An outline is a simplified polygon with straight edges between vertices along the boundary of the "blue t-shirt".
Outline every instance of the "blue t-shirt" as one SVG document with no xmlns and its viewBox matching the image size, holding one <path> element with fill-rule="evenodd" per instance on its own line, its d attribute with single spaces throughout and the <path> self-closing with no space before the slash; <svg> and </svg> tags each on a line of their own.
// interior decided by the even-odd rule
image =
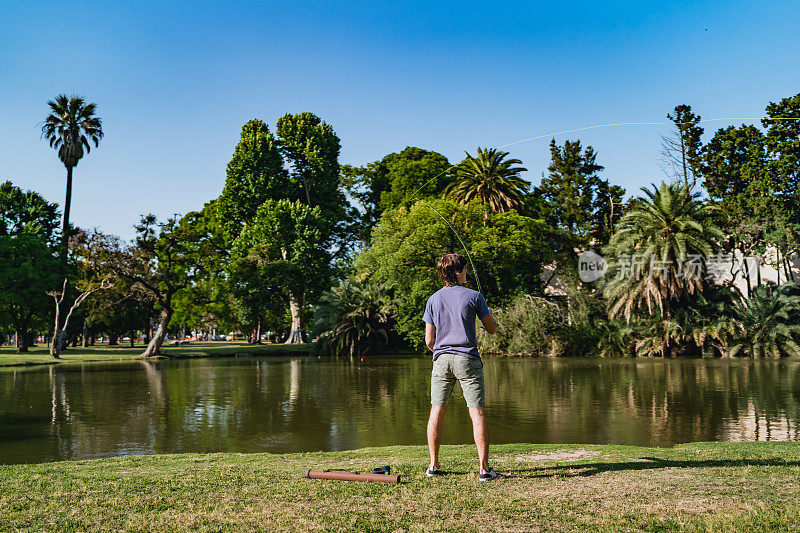
<svg viewBox="0 0 800 533">
<path fill-rule="evenodd" d="M 423 317 L 424 322 L 435 325 L 436 331 L 435 344 L 433 350 L 433 360 L 435 361 L 441 353 L 454 353 L 472 357 L 479 358 L 476 337 L 475 320 L 485 318 L 490 312 L 484 298 L 479 292 L 462 286 L 445 286 L 432 295 L 427 301 Z"/>
</svg>

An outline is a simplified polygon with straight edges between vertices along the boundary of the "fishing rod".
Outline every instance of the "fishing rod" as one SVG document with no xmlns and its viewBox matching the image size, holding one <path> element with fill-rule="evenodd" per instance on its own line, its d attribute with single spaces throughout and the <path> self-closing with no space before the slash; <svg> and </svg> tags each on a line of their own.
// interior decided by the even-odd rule
<svg viewBox="0 0 800 533">
<path fill-rule="evenodd" d="M 703 119 L 696 122 L 688 122 L 676 123 L 671 121 L 667 122 L 627 122 L 600 124 L 555 132 L 518 140 L 499 146 L 498 149 L 530 141 L 572 133 L 602 128 L 625 126 L 675 125 L 679 126 L 722 121 L 730 122 L 742 120 L 760 120 L 783 121 L 800 120 L 800 117 L 778 117 L 774 118 L 762 117 L 729 117 L 725 118 L 717 118 Z M 437 210 L 427 203 L 422 203 L 436 213 L 449 227 L 457 237 L 466 254 L 476 279 L 479 291 L 482 293 L 481 282 L 470 253 L 458 232 L 446 218 Z M 408 202 L 413 202 L 414 196 L 430 183 L 458 166 L 457 164 L 451 166 L 431 178 L 413 192 Z"/>
</svg>

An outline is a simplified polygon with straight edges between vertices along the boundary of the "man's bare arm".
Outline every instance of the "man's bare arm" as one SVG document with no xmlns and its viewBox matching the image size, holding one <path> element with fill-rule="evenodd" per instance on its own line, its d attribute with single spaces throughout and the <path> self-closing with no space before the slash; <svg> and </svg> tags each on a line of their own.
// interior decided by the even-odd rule
<svg viewBox="0 0 800 533">
<path fill-rule="evenodd" d="M 428 348 L 432 351 L 435 345 L 436 329 L 434 325 L 426 322 L 425 341 Z"/>
<path fill-rule="evenodd" d="M 487 333 L 491 334 L 495 334 L 497 330 L 497 325 L 491 313 L 481 319 L 481 321 Z"/>
</svg>

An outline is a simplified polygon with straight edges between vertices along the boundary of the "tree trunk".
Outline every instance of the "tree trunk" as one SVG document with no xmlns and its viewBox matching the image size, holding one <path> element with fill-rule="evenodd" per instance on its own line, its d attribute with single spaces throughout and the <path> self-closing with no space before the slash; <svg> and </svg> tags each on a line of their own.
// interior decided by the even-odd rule
<svg viewBox="0 0 800 533">
<path fill-rule="evenodd" d="M 787 282 L 794 282 L 794 278 L 793 274 L 791 270 L 789 261 L 790 257 L 788 252 L 784 250 L 783 259 L 783 265 L 785 276 Z"/>
<path fill-rule="evenodd" d="M 118 344 L 118 337 L 119 337 L 118 333 L 114 332 L 109 332 L 108 336 L 109 338 L 109 346 L 117 346 Z"/>
<path fill-rule="evenodd" d="M 746 252 L 743 246 L 741 246 L 740 250 L 742 254 L 742 264 L 745 265 L 746 286 L 747 292 L 747 298 L 750 299 L 752 295 L 752 287 L 750 267 L 747 261 L 747 257 Z"/>
<path fill-rule="evenodd" d="M 255 344 L 262 344 L 261 341 L 261 323 L 262 321 L 260 315 L 257 321 L 256 335 L 255 338 Z"/>
<path fill-rule="evenodd" d="M 66 194 L 64 206 L 62 232 L 61 254 L 60 258 L 63 265 L 66 265 L 68 248 L 69 234 L 69 221 L 72 190 L 72 185 L 73 167 L 69 166 L 67 168 L 67 175 Z"/>
<path fill-rule="evenodd" d="M 131 348 L 133 348 L 135 343 L 134 339 L 135 333 L 135 332 L 132 328 L 129 333 L 130 345 Z"/>
<path fill-rule="evenodd" d="M 684 179 L 684 182 L 687 194 L 688 195 L 689 188 L 688 183 L 688 176 L 686 160 L 686 150 L 684 140 L 682 127 L 679 127 L 679 132 L 681 148 L 682 167 Z"/>
<path fill-rule="evenodd" d="M 60 355 L 61 347 L 61 332 L 59 327 L 60 317 L 60 302 L 56 300 L 54 323 L 54 329 L 52 339 L 50 346 L 50 354 L 52 358 L 58 359 Z"/>
<path fill-rule="evenodd" d="M 761 257 L 758 257 L 757 272 L 757 287 L 760 287 L 762 284 L 762 279 L 760 267 L 761 259 Z"/>
<path fill-rule="evenodd" d="M 20 329 L 16 329 L 15 331 L 17 350 L 18 348 L 18 353 L 24 353 L 28 352 L 27 331 L 20 331 Z"/>
<path fill-rule="evenodd" d="M 141 356 L 146 357 L 161 355 L 160 349 L 164 339 L 169 322 L 173 313 L 172 309 L 166 306 L 161 312 L 157 331 L 148 344 L 146 349 Z"/>
<path fill-rule="evenodd" d="M 292 322 L 288 337 L 285 342 L 285 344 L 298 344 L 303 342 L 300 333 L 303 327 L 302 313 L 303 305 L 303 301 L 302 297 L 298 297 L 295 295 L 291 295 L 289 302 L 292 319 Z"/>
<path fill-rule="evenodd" d="M 88 338 L 89 332 L 87 322 L 85 319 L 83 323 L 82 336 L 82 341 L 81 346 L 84 348 L 88 347 Z"/>
</svg>

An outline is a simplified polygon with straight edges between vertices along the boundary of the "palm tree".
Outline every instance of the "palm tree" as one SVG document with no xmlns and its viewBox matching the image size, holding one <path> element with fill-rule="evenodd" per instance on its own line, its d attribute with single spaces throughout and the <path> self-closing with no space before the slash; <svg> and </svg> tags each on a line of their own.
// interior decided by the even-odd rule
<svg viewBox="0 0 800 533">
<path fill-rule="evenodd" d="M 467 152 L 466 159 L 459 164 L 456 171 L 456 180 L 447 186 L 444 191 L 444 195 L 464 205 L 477 198 L 488 204 L 496 212 L 503 212 L 521 207 L 523 195 L 530 183 L 519 177 L 519 173 L 527 170 L 526 168 L 512 166 L 523 162 L 518 159 L 505 159 L 510 153 L 493 149 L 483 149 L 479 147 L 477 151 L 477 157 L 473 157 Z"/>
<path fill-rule="evenodd" d="M 635 332 L 634 327 L 630 324 L 614 320 L 610 320 L 598 323 L 599 331 L 598 349 L 600 357 L 628 357 L 633 355 L 635 347 Z"/>
<path fill-rule="evenodd" d="M 381 350 L 387 346 L 389 339 L 388 333 L 392 317 L 381 288 L 373 286 L 365 286 L 353 280 L 347 280 L 321 296 L 314 328 L 322 332 L 316 350 L 334 355 L 348 355 L 352 359 Z"/>
<path fill-rule="evenodd" d="M 635 344 L 636 354 L 640 356 L 690 356 L 699 355 L 707 357 L 728 355 L 729 342 L 742 332 L 740 321 L 736 320 L 735 310 L 741 301 L 741 295 L 736 288 L 728 286 L 719 286 L 707 283 L 703 291 L 682 299 L 670 318 L 651 316 L 639 317 L 633 324 L 632 334 L 637 340 Z"/>
<path fill-rule="evenodd" d="M 688 304 L 681 307 L 678 318 L 689 335 L 696 352 L 706 357 L 721 355 L 725 356 L 729 354 L 729 347 L 732 339 L 736 338 L 742 331 L 742 325 L 736 315 L 736 310 L 743 300 L 743 295 L 734 285 L 717 285 L 709 282 L 702 293 L 698 293 Z"/>
<path fill-rule="evenodd" d="M 629 321 L 633 309 L 645 307 L 650 315 L 658 309 L 660 315 L 670 318 L 674 305 L 687 295 L 702 292 L 706 260 L 717 248 L 723 234 L 710 220 L 710 208 L 698 201 L 698 193 L 689 192 L 680 184 L 664 184 L 651 190 L 642 189 L 646 196 L 636 200 L 627 214 L 619 221 L 616 231 L 604 251 L 611 258 L 610 270 L 616 273 L 603 291 L 609 302 L 609 315 L 612 319 L 622 314 Z"/>
<path fill-rule="evenodd" d="M 743 333 L 734 341 L 729 352 L 730 356 L 747 355 L 754 357 L 794 355 L 800 355 L 800 322 L 800 297 L 796 292 L 796 287 L 792 285 L 777 287 L 772 284 L 756 287 L 752 296 L 745 304 L 737 308 L 737 318 L 743 327 Z"/>
<path fill-rule="evenodd" d="M 59 158 L 67 169 L 67 177 L 66 194 L 63 217 L 61 255 L 62 262 L 66 262 L 69 234 L 69 222 L 72 188 L 72 177 L 73 169 L 84 155 L 84 147 L 87 154 L 90 152 L 90 141 L 97 147 L 103 136 L 101 120 L 95 113 L 96 109 L 96 103 L 86 103 L 82 97 L 60 94 L 47 103 L 51 110 L 42 127 L 42 136 L 49 141 L 50 147 L 57 150 Z"/>
</svg>

